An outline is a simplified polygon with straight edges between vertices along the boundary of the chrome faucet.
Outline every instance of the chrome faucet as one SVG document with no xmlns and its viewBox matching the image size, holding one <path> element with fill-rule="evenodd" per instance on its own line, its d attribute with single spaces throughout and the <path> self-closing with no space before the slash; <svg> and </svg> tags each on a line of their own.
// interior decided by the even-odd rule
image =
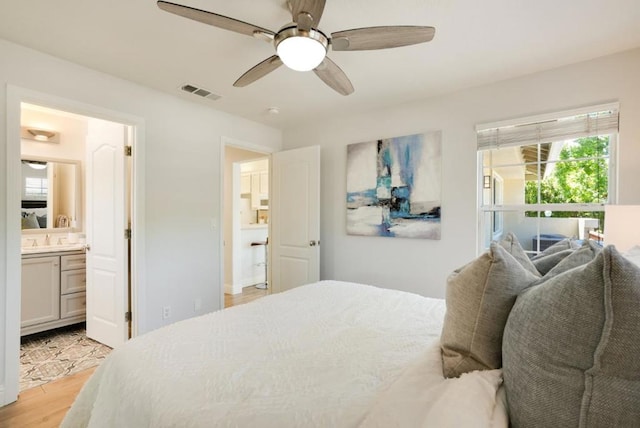
<svg viewBox="0 0 640 428">
<path fill-rule="evenodd" d="M 33 247 L 37 247 L 38 246 L 37 241 L 37 239 L 33 238 L 27 238 L 32 241 L 33 241 L 31 246 Z"/>
<path fill-rule="evenodd" d="M 45 246 L 49 246 L 50 244 L 50 235 L 48 234 L 47 233 L 45 237 L 44 244 Z"/>
</svg>

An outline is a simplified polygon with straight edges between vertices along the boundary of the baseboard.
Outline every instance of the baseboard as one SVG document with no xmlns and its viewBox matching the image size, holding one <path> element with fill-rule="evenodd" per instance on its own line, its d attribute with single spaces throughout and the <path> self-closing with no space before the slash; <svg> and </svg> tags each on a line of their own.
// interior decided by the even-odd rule
<svg viewBox="0 0 640 428">
<path fill-rule="evenodd" d="M 235 295 L 236 294 L 241 294 L 242 292 L 243 285 L 241 284 L 225 284 L 224 286 L 224 290 L 225 294 Z"/>
<path fill-rule="evenodd" d="M 265 278 L 264 275 L 258 275 L 251 278 L 245 279 L 242 283 L 242 288 L 257 285 L 265 282 Z"/>
<path fill-rule="evenodd" d="M 224 283 L 224 290 L 225 294 L 229 294 L 233 295 L 242 293 L 243 288 L 257 285 L 265 282 L 264 279 L 264 275 L 260 275 L 250 278 L 246 278 L 239 284 L 230 284 Z"/>
<path fill-rule="evenodd" d="M 6 395 L 5 385 L 3 384 L 4 385 L 0 385 L 0 407 L 10 404 L 16 401 L 18 397 L 14 397 L 11 400 L 9 396 L 8 398 Z"/>
</svg>

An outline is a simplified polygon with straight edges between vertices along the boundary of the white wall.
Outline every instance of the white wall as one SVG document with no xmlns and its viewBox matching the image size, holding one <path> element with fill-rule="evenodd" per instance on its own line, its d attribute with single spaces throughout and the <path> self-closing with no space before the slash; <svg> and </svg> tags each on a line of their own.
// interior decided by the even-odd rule
<svg viewBox="0 0 640 428">
<path fill-rule="evenodd" d="M 640 203 L 640 118 L 640 50 L 635 50 L 574 65 L 387 109 L 302 123 L 297 128 L 284 130 L 284 145 L 286 149 L 319 144 L 322 152 L 321 278 L 356 281 L 438 297 L 444 297 L 447 276 L 453 270 L 476 256 L 477 202 L 477 162 L 475 130 L 477 124 L 620 100 L 619 202 L 627 204 Z M 407 135 L 433 130 L 442 130 L 443 148 L 442 239 L 438 241 L 372 237 L 347 236 L 345 230 L 345 191 L 346 145 L 379 138 Z"/>
<path fill-rule="evenodd" d="M 222 215 L 220 204 L 220 143 L 223 136 L 277 149 L 281 146 L 282 133 L 278 130 L 177 98 L 0 40 L 0 164 L 3 172 L 0 176 L 0 314 L 0 391 L 5 382 L 5 326 L 7 255 L 6 185 L 7 109 L 7 85 L 16 86 L 108 110 L 143 118 L 145 127 L 146 242 L 146 295 L 140 296 L 146 318 L 139 320 L 139 332 L 149 331 L 169 322 L 197 315 L 194 311 L 194 299 L 201 299 L 202 307 L 198 314 L 221 308 L 220 259 L 221 231 L 211 226 L 219 221 Z M 172 318 L 162 321 L 162 308 L 166 305 L 172 305 Z"/>
</svg>

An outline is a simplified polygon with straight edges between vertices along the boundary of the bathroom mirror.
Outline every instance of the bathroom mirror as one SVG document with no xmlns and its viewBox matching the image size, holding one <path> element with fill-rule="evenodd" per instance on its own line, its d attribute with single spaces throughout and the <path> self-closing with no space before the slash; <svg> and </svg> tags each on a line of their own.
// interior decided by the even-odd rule
<svg viewBox="0 0 640 428">
<path fill-rule="evenodd" d="M 22 159 L 21 220 L 23 234 L 67 231 L 72 229 L 81 230 L 82 219 L 81 190 L 81 174 L 79 161 L 52 159 L 30 157 Z"/>
</svg>

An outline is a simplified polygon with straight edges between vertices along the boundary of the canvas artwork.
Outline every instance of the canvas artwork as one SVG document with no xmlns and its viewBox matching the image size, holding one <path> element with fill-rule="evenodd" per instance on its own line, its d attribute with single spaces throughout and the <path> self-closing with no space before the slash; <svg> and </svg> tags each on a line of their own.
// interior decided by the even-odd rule
<svg viewBox="0 0 640 428">
<path fill-rule="evenodd" d="M 440 239 L 441 233 L 441 132 L 433 132 L 422 134 L 412 135 L 348 145 L 347 164 L 347 234 L 354 235 L 432 239 Z"/>
</svg>

